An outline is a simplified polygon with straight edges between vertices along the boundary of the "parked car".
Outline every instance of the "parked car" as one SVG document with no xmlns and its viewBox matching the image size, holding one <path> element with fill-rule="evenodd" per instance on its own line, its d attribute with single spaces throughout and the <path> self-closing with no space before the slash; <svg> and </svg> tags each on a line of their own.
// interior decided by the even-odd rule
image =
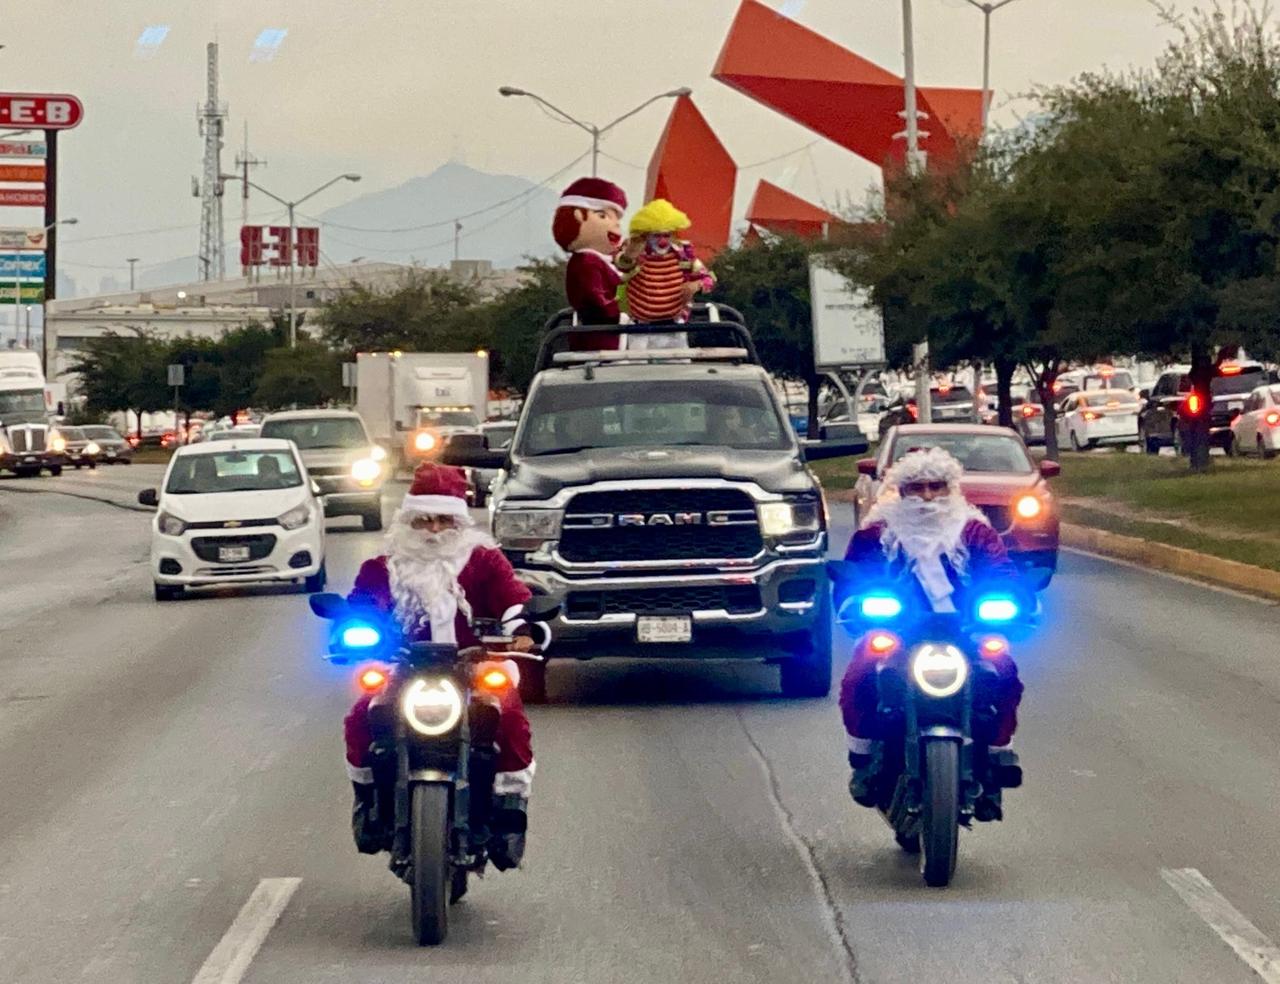
<svg viewBox="0 0 1280 984">
<path fill-rule="evenodd" d="M 139 503 L 158 509 L 152 525 L 151 566 L 156 601 L 179 598 L 186 588 L 252 582 L 302 581 L 308 593 L 322 590 L 326 580 L 323 508 L 318 492 L 292 443 L 284 440 L 252 439 L 180 446 L 170 460 L 161 489 L 147 488 L 138 494 Z"/>
<path fill-rule="evenodd" d="M 1231 423 L 1232 441 L 1229 450 L 1235 454 L 1256 454 L 1260 457 L 1271 458 L 1280 450 L 1280 385 L 1270 384 L 1255 388 L 1245 400 L 1240 412 Z"/>
<path fill-rule="evenodd" d="M 969 421 L 973 419 L 974 396 L 968 387 L 960 385 L 935 385 L 931 389 L 932 422 L 941 423 Z M 878 424 L 880 438 L 882 442 L 892 427 L 916 423 L 920 414 L 913 393 L 900 396 L 887 407 Z"/>
<path fill-rule="evenodd" d="M 860 477 L 855 488 L 855 514 L 860 522 L 876 499 L 885 470 L 910 450 L 939 446 L 957 458 L 966 469 L 960 485 L 967 500 L 983 512 L 1000 535 L 1012 560 L 1027 577 L 1029 585 L 1040 591 L 1047 587 L 1056 571 L 1059 542 L 1059 517 L 1056 503 L 1046 480 L 1059 474 L 1059 464 L 1049 461 L 1034 462 L 1017 432 L 1011 429 L 975 424 L 893 426 L 887 433 L 877 457 L 858 461 Z"/>
<path fill-rule="evenodd" d="M 485 506 L 500 468 L 470 467 L 466 469 L 468 481 L 468 499 L 473 507 L 480 508 Z M 485 445 L 488 450 L 499 451 L 509 450 L 516 430 L 517 422 L 513 420 L 491 422 L 481 425 L 481 433 L 485 439 Z"/>
<path fill-rule="evenodd" d="M 359 413 L 345 410 L 312 409 L 277 413 L 266 417 L 261 426 L 261 437 L 292 441 L 299 451 L 304 465 L 324 497 L 325 517 L 360 516 L 365 531 L 382 530 L 382 486 L 390 476 L 387 448 L 374 444 Z"/>
<path fill-rule="evenodd" d="M 96 469 L 101 453 L 101 448 L 82 428 L 66 425 L 58 427 L 58 432 L 65 440 L 65 448 L 66 464 L 77 469 L 85 467 Z"/>
<path fill-rule="evenodd" d="M 115 464 L 131 464 L 134 453 L 133 444 L 112 427 L 101 425 L 87 425 L 80 429 L 100 447 L 99 462 Z"/>
<path fill-rule="evenodd" d="M 1061 402 L 1056 422 L 1059 446 L 1069 446 L 1074 452 L 1106 444 L 1125 445 L 1138 443 L 1138 399 L 1129 389 L 1113 390 L 1088 390 L 1075 393 Z"/>
<path fill-rule="evenodd" d="M 1076 392 L 1085 392 L 1105 390 L 1129 390 L 1135 397 L 1139 392 L 1132 373 L 1127 370 L 1104 365 L 1095 367 L 1070 370 L 1059 375 L 1054 384 L 1054 392 L 1059 401 Z"/>
<path fill-rule="evenodd" d="M 1178 366 L 1165 371 L 1148 394 L 1144 391 L 1146 401 L 1139 413 L 1139 440 L 1147 453 L 1156 454 L 1161 446 L 1173 446 L 1179 455 L 1184 448 L 1183 417 L 1188 413 L 1187 402 L 1191 391 L 1190 366 Z M 1276 380 L 1261 364 L 1253 362 L 1223 364 L 1210 384 L 1210 444 L 1228 450 L 1233 442 L 1232 421 L 1243 409 L 1246 396 L 1258 388 Z"/>
</svg>

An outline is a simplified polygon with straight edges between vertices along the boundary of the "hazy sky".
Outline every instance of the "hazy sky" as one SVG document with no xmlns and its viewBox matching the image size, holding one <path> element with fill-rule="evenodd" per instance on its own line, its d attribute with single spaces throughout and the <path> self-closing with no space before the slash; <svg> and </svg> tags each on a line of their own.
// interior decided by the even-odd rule
<svg viewBox="0 0 1280 984">
<path fill-rule="evenodd" d="M 189 186 L 202 161 L 194 111 L 205 90 L 205 42 L 220 41 L 222 97 L 229 105 L 228 169 L 247 121 L 253 153 L 269 162 L 253 179 L 285 197 L 303 194 L 344 170 L 363 174 L 361 185 L 340 184 L 308 204 L 315 211 L 428 172 L 448 160 L 542 181 L 589 147 L 588 134 L 550 119 L 528 100 L 500 98 L 495 89 L 505 83 L 535 91 L 578 117 L 605 123 L 657 92 L 685 84 L 740 166 L 795 153 L 745 172 L 738 185 L 740 211 L 761 176 L 828 205 L 864 193 L 876 170 L 708 77 L 739 0 L 65 0 L 27 0 L 8 8 L 0 58 L 6 90 L 76 93 L 87 107 L 85 123 L 62 137 L 61 214 L 77 216 L 81 224 L 65 231 L 59 259 L 81 285 L 95 288 L 103 275 L 127 276 L 126 256 L 142 257 L 141 266 L 195 252 L 200 209 Z M 1021 104 L 1011 94 L 1099 67 L 1149 63 L 1167 40 L 1147 0 L 1018 0 L 995 15 L 992 69 L 996 122 L 1014 120 Z M 962 0 L 915 0 L 918 70 L 922 84 L 978 86 L 981 79 L 982 15 Z M 896 72 L 901 70 L 901 0 L 769 0 L 804 24 Z M 659 103 L 623 124 L 607 138 L 601 170 L 639 198 L 646 165 L 668 110 Z M 342 262 L 379 243 L 376 235 L 345 232 L 323 244 L 328 257 Z M 36 224 L 38 211 L 9 208 L 0 225 Z M 227 230 L 235 233 L 240 201 L 228 198 Z M 276 216 L 268 201 L 258 198 L 253 210 L 264 219 Z"/>
</svg>

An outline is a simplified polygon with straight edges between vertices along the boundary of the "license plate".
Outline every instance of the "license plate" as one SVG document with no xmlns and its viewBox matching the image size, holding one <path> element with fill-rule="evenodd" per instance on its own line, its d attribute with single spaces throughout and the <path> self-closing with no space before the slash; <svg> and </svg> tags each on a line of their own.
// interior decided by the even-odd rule
<svg viewBox="0 0 1280 984">
<path fill-rule="evenodd" d="M 38 459 L 33 456 L 28 456 L 23 459 L 23 462 L 26 464 L 36 463 Z"/>
<path fill-rule="evenodd" d="M 636 623 L 638 641 L 642 643 L 686 643 L 691 641 L 692 633 L 692 619 L 688 616 L 639 616 Z"/>
<path fill-rule="evenodd" d="M 1243 406 L 1243 401 L 1231 401 L 1228 405 L 1228 409 L 1232 411 L 1237 411 L 1242 410 Z"/>
<path fill-rule="evenodd" d="M 221 562 L 234 562 L 249 560 L 250 551 L 248 546 L 225 546 L 219 548 L 218 555 Z"/>
</svg>

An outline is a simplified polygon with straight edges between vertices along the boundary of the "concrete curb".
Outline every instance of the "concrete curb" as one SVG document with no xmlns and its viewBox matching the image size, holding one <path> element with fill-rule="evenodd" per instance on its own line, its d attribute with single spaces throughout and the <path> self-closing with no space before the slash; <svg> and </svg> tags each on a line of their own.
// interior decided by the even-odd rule
<svg viewBox="0 0 1280 984">
<path fill-rule="evenodd" d="M 136 504 L 123 502 L 95 495 L 58 489 L 38 488 L 20 488 L 7 485 L 0 485 L 0 494 L 7 492 L 24 495 L 59 495 L 106 505 L 122 510 L 149 513 L 154 513 L 154 509 Z"/>
<path fill-rule="evenodd" d="M 1060 528 L 1061 545 L 1105 556 L 1128 561 L 1147 568 L 1227 587 L 1273 600 L 1280 600 L 1280 572 L 1216 557 L 1191 550 L 1084 526 L 1063 522 Z"/>
</svg>

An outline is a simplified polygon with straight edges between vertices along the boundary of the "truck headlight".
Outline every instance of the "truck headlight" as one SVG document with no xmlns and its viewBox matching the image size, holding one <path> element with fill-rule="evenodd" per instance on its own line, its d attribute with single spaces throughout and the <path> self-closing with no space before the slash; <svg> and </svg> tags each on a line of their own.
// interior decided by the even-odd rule
<svg viewBox="0 0 1280 984">
<path fill-rule="evenodd" d="M 817 500 L 797 500 L 761 503 L 759 507 L 759 518 L 762 532 L 765 536 L 786 540 L 808 540 L 820 529 L 820 506 Z"/>
<path fill-rule="evenodd" d="M 912 679 L 926 695 L 936 698 L 947 698 L 959 692 L 966 682 L 968 674 L 968 663 L 963 653 L 952 644 L 929 644 L 921 645 L 912 655 L 910 665 Z"/>
<path fill-rule="evenodd" d="M 57 453 L 63 453 L 66 449 L 66 440 L 58 432 L 54 431 L 49 434 L 49 446 L 51 450 Z"/>
<path fill-rule="evenodd" d="M 401 709 L 407 723 L 418 733 L 428 737 L 438 737 L 447 733 L 457 726 L 462 714 L 462 699 L 458 689 L 452 680 L 446 677 L 432 678 L 419 678 L 406 688 L 401 701 Z"/>
<path fill-rule="evenodd" d="M 307 524 L 311 518 L 311 511 L 308 504 L 304 503 L 297 506 L 278 517 L 277 522 L 286 530 L 295 530 Z"/>
<path fill-rule="evenodd" d="M 435 436 L 427 432 L 421 432 L 416 434 L 413 440 L 413 444 L 415 449 L 420 452 L 429 452 L 435 447 L 437 442 Z"/>
<path fill-rule="evenodd" d="M 351 471 L 352 478 L 359 484 L 363 486 L 370 486 L 377 480 L 381 473 L 381 465 L 371 457 L 359 459 L 352 464 Z"/>
<path fill-rule="evenodd" d="M 187 525 L 184 521 L 173 515 L 166 512 L 162 512 L 157 516 L 158 529 L 163 534 L 171 536 L 179 536 L 184 533 Z"/>
<path fill-rule="evenodd" d="M 559 510 L 539 509 L 498 509 L 493 516 L 494 535 L 501 545 L 510 549 L 523 550 L 536 550 L 544 541 L 558 539 L 561 531 L 562 514 Z"/>
</svg>

